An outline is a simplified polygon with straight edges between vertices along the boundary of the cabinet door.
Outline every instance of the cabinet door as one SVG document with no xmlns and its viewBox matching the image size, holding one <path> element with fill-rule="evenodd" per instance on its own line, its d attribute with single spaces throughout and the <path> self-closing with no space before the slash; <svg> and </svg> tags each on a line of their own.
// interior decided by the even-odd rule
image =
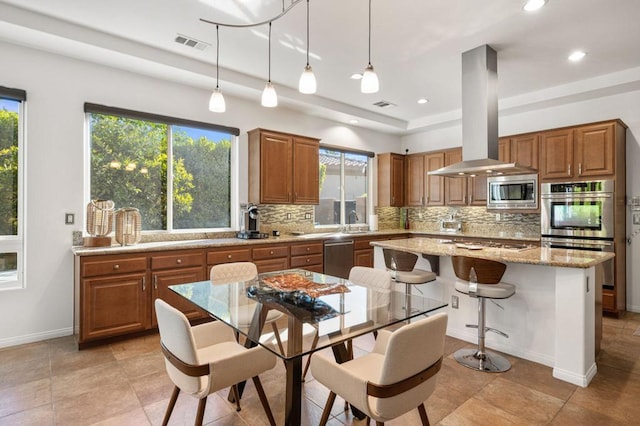
<svg viewBox="0 0 640 426">
<path fill-rule="evenodd" d="M 403 183 L 404 177 L 404 156 L 399 154 L 391 153 L 378 154 L 378 206 L 382 207 L 386 207 L 390 206 L 399 207 L 403 206 L 403 193 L 404 187 Z"/>
<path fill-rule="evenodd" d="M 296 204 L 319 204 L 319 141 L 300 138 L 293 138 L 293 202 Z"/>
<path fill-rule="evenodd" d="M 426 173 L 444 167 L 445 161 L 445 156 L 444 152 L 438 152 L 425 155 L 424 157 L 425 171 L 424 175 L 426 180 L 425 189 L 425 198 L 427 206 L 443 206 L 445 203 L 444 191 L 445 186 L 444 181 L 444 177 L 440 176 L 431 176 Z"/>
<path fill-rule="evenodd" d="M 172 285 L 196 282 L 205 280 L 204 267 L 196 267 L 184 268 L 154 272 L 152 276 L 153 287 L 152 308 L 151 306 L 152 314 L 151 323 L 153 327 L 157 326 L 157 320 L 155 312 L 155 299 L 160 298 L 182 312 L 190 319 L 204 318 L 208 315 L 203 311 L 195 307 L 195 305 L 167 288 Z"/>
<path fill-rule="evenodd" d="M 289 269 L 289 258 L 275 258 L 277 259 L 261 260 L 255 260 L 254 262 L 257 268 L 259 273 L 278 271 L 282 270 Z"/>
<path fill-rule="evenodd" d="M 425 165 L 425 156 L 421 154 L 414 154 L 406 157 L 406 192 L 405 197 L 407 206 L 422 206 L 424 202 L 424 198 L 425 194 L 424 185 L 426 179 L 424 167 Z"/>
<path fill-rule="evenodd" d="M 287 135 L 263 132 L 260 136 L 260 202 L 263 204 L 276 204 L 291 203 L 293 199 L 292 196 L 292 138 Z"/>
<path fill-rule="evenodd" d="M 511 140 L 507 136 L 503 138 L 499 138 L 498 149 L 498 160 L 505 162 L 511 162 Z"/>
<path fill-rule="evenodd" d="M 374 262 L 373 261 L 374 252 L 373 247 L 369 249 L 357 250 L 354 251 L 354 266 L 373 267 Z"/>
<path fill-rule="evenodd" d="M 80 337 L 81 341 L 110 337 L 144 330 L 149 328 L 149 311 L 148 307 L 149 289 L 145 272 L 140 273 L 124 274 L 82 279 L 80 297 L 82 321 L 80 327 Z"/>
<path fill-rule="evenodd" d="M 450 177 L 445 177 L 445 201 L 447 206 L 463 206 L 467 204 L 467 177 L 454 178 Z M 458 149 L 445 151 L 445 165 L 447 166 L 462 161 L 462 148 Z"/>
<path fill-rule="evenodd" d="M 561 129 L 540 134 L 541 175 L 541 179 L 571 178 L 573 175 L 572 165 L 573 157 L 573 129 Z"/>
<path fill-rule="evenodd" d="M 530 167 L 538 170 L 539 166 L 539 151 L 538 134 L 527 135 L 511 138 L 510 155 L 510 161 L 519 163 L 521 165 Z"/>
<path fill-rule="evenodd" d="M 468 189 L 468 204 L 476 206 L 486 206 L 487 202 L 487 176 L 476 176 L 474 177 L 469 177 L 467 181 Z"/>
<path fill-rule="evenodd" d="M 600 176 L 614 175 L 615 171 L 615 152 L 614 123 L 608 123 L 575 128 L 576 159 L 577 167 L 575 173 L 577 177 Z"/>
</svg>

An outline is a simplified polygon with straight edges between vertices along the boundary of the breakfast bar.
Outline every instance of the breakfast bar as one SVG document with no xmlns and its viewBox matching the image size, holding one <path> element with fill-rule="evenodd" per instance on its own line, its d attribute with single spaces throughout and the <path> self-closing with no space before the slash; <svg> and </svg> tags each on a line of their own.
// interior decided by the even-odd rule
<svg viewBox="0 0 640 426">
<path fill-rule="evenodd" d="M 611 253 L 561 249 L 522 245 L 515 246 L 467 245 L 436 238 L 411 238 L 407 239 L 373 242 L 375 267 L 384 268 L 383 247 L 420 254 L 417 268 L 438 270 L 438 279 L 434 282 L 415 287 L 415 291 L 429 297 L 452 302 L 446 307 L 449 317 L 447 335 L 473 343 L 477 341 L 475 330 L 465 326 L 476 322 L 477 306 L 471 298 L 456 292 L 454 285 L 456 280 L 450 256 L 467 256 L 499 261 L 508 265 L 502 281 L 516 285 L 516 292 L 513 297 L 499 302 L 499 306 L 489 305 L 487 315 L 487 324 L 508 333 L 509 338 L 491 334 L 487 335 L 487 347 L 552 367 L 554 377 L 586 388 L 597 372 L 595 357 L 599 348 L 602 326 L 601 266 L 615 256 Z"/>
</svg>

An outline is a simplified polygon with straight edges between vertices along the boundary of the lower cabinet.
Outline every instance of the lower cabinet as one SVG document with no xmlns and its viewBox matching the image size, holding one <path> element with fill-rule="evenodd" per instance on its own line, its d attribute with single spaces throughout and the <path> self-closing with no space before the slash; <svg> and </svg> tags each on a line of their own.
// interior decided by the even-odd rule
<svg viewBox="0 0 640 426">
<path fill-rule="evenodd" d="M 324 258 L 323 253 L 323 242 L 312 242 L 314 243 L 292 244 L 290 250 L 291 257 L 290 260 L 290 268 L 300 268 L 315 272 L 322 273 L 324 268 L 323 267 Z"/>
<path fill-rule="evenodd" d="M 289 245 L 270 245 L 268 246 L 264 246 L 252 249 L 252 255 L 253 263 L 255 263 L 259 273 L 276 271 L 290 268 L 289 267 Z"/>
<path fill-rule="evenodd" d="M 94 340 L 146 330 L 149 326 L 149 298 L 150 290 L 148 285 L 146 272 L 139 272 L 135 273 L 95 277 L 82 279 L 80 297 L 81 308 L 79 330 L 79 342 Z"/>
<path fill-rule="evenodd" d="M 195 307 L 194 305 L 172 291 L 168 287 L 173 285 L 201 281 L 205 280 L 204 267 L 195 267 L 172 270 L 158 271 L 152 273 L 152 283 L 153 285 L 151 311 L 152 315 L 151 320 L 151 326 L 157 327 L 157 320 L 155 312 L 155 299 L 160 298 L 184 313 L 189 320 L 193 320 L 207 317 L 207 313 Z"/>
</svg>

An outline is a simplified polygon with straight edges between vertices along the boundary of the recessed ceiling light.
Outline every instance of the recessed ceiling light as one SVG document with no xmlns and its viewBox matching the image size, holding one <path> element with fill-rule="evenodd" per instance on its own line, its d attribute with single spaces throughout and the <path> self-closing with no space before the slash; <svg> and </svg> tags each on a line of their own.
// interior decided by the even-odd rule
<svg viewBox="0 0 640 426">
<path fill-rule="evenodd" d="M 354 124 L 358 124 L 359 122 L 359 121 L 355 119 L 351 119 L 350 121 L 349 119 L 349 123 Z"/>
<path fill-rule="evenodd" d="M 532 12 L 537 10 L 543 7 L 547 2 L 547 0 L 527 0 L 527 1 L 523 7 L 523 11 L 524 10 L 528 12 Z"/>
<path fill-rule="evenodd" d="M 358 80 L 362 79 L 362 74 L 360 73 L 353 73 L 350 77 L 351 79 Z"/>
<path fill-rule="evenodd" d="M 577 62 L 581 60 L 586 56 L 586 52 L 582 51 L 573 51 L 568 57 L 569 60 L 573 62 Z"/>
<path fill-rule="evenodd" d="M 429 102 L 429 100 L 425 98 L 421 98 L 417 100 L 417 103 L 420 104 L 425 104 Z"/>
</svg>

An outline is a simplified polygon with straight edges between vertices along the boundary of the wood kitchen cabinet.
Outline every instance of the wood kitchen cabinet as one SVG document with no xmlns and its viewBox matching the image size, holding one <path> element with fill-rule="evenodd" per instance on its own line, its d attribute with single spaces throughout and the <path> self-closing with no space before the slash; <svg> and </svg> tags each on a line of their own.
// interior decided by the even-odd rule
<svg viewBox="0 0 640 426">
<path fill-rule="evenodd" d="M 537 170 L 539 169 L 539 134 L 525 134 L 509 137 L 504 137 L 499 139 L 499 160 L 506 162 L 515 162 L 521 165 L 530 167 Z"/>
<path fill-rule="evenodd" d="M 315 242 L 296 244 L 297 243 L 291 244 L 290 251 L 290 268 L 299 268 L 321 273 L 324 271 L 323 265 L 324 259 L 323 252 L 324 244 L 321 242 Z"/>
<path fill-rule="evenodd" d="M 252 249 L 252 260 L 256 265 L 259 273 L 276 271 L 290 268 L 289 267 L 289 246 L 284 244 L 282 245 L 271 245 L 256 247 Z"/>
<path fill-rule="evenodd" d="M 377 165 L 378 173 L 378 207 L 402 207 L 404 203 L 404 155 L 393 153 L 384 153 L 378 155 Z"/>
<path fill-rule="evenodd" d="M 255 129 L 248 132 L 249 142 L 248 156 L 249 202 L 260 204 L 319 204 L 319 140 L 302 136 L 262 129 Z"/>
<path fill-rule="evenodd" d="M 152 291 L 151 310 L 151 326 L 156 328 L 157 324 L 154 302 L 156 298 L 160 298 L 184 313 L 187 318 L 191 320 L 206 318 L 207 314 L 180 296 L 171 291 L 168 287 L 173 285 L 206 280 L 205 269 L 203 261 L 204 256 L 202 250 L 190 251 L 182 250 L 155 255 L 151 256 Z"/>
<path fill-rule="evenodd" d="M 428 172 L 444 167 L 444 151 L 435 152 L 420 154 L 411 154 L 406 157 L 406 183 L 405 206 L 440 206 L 444 205 L 444 178 L 440 176 L 429 176 Z"/>
<path fill-rule="evenodd" d="M 626 128 L 621 122 L 616 120 L 548 131 L 540 133 L 541 180 L 582 180 L 586 178 L 614 178 L 618 170 L 624 161 L 625 139 Z"/>
<path fill-rule="evenodd" d="M 467 178 L 465 177 L 456 178 L 450 177 L 444 177 L 445 187 L 445 204 L 448 206 L 463 206 L 467 205 Z M 444 151 L 445 167 L 462 161 L 462 147 Z"/>
<path fill-rule="evenodd" d="M 118 256 L 103 256 L 96 258 L 81 259 L 76 266 L 79 271 L 80 277 L 76 281 L 76 306 L 74 318 L 79 342 L 83 342 L 116 336 L 144 330 L 150 326 L 149 298 L 150 290 L 148 279 L 146 256 Z"/>
</svg>

